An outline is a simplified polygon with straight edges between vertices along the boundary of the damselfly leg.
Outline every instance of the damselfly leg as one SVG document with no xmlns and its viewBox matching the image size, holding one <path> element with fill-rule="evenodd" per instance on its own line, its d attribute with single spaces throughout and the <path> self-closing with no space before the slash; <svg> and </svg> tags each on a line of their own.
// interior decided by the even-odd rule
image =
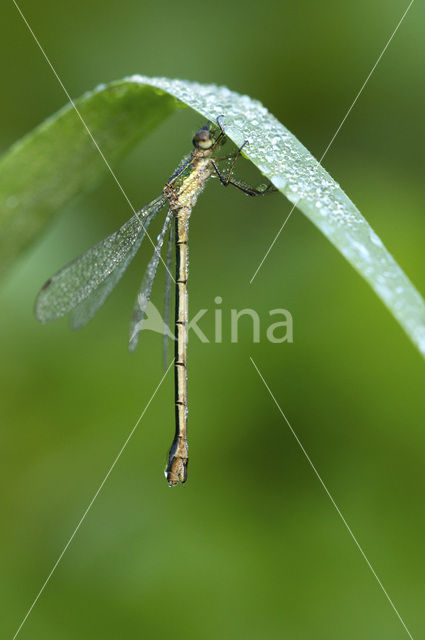
<svg viewBox="0 0 425 640">
<path fill-rule="evenodd" d="M 238 180 L 232 179 L 236 164 L 241 156 L 242 151 L 245 146 L 249 144 L 248 140 L 245 140 L 236 153 L 225 156 L 212 159 L 211 162 L 215 172 L 222 185 L 226 187 L 231 185 L 250 196 L 264 195 L 267 193 L 279 191 L 270 183 L 263 188 L 251 186 Z M 233 160 L 226 176 L 221 172 L 216 163 L 227 160 Z M 222 122 L 224 116 L 219 116 L 217 119 L 217 124 L 220 130 L 219 140 L 221 136 L 225 136 L 225 131 Z"/>
</svg>

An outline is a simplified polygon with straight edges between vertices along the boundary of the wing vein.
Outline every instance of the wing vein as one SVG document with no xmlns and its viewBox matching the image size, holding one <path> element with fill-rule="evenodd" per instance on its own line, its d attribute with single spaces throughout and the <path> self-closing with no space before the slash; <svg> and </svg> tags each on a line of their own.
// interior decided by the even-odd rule
<svg viewBox="0 0 425 640">
<path fill-rule="evenodd" d="M 115 232 L 84 253 L 59 271 L 45 283 L 36 300 L 35 310 L 37 319 L 43 323 L 55 320 L 76 309 L 72 324 L 76 328 L 86 323 L 101 305 L 117 283 L 139 248 L 149 224 L 166 203 L 165 197 L 161 195 L 150 203 L 142 208 Z"/>
<path fill-rule="evenodd" d="M 152 257 L 146 269 L 133 311 L 130 329 L 130 340 L 129 347 L 132 352 L 136 348 L 138 340 L 138 336 L 142 328 L 147 309 L 150 299 L 153 283 L 155 277 L 166 232 L 173 216 L 173 211 L 169 208 L 162 228 L 157 238 L 157 243 Z"/>
</svg>

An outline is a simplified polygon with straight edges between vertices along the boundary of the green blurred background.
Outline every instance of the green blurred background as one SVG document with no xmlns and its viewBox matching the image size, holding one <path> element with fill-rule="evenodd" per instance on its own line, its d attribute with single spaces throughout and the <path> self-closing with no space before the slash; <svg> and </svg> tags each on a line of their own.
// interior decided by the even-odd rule
<svg viewBox="0 0 425 640">
<path fill-rule="evenodd" d="M 214 297 L 223 297 L 224 343 L 203 344 L 193 337 L 190 346 L 190 478 L 184 489 L 168 490 L 161 470 L 173 431 L 173 379 L 169 375 L 19 635 L 30 639 L 189 638 L 399 639 L 407 635 L 248 359 L 252 355 L 414 637 L 424 637 L 425 438 L 423 361 L 376 296 L 320 233 L 299 213 L 294 213 L 252 286 L 248 281 L 290 208 L 282 196 L 250 200 L 213 183 L 202 197 L 191 219 L 190 301 L 192 313 L 201 308 L 215 309 Z M 135 355 L 126 349 L 129 317 L 144 265 L 151 254 L 148 243 L 114 294 L 88 328 L 73 334 L 65 321 L 43 328 L 33 317 L 33 300 L 43 280 L 129 217 L 128 205 L 109 176 L 97 190 L 66 208 L 3 282 L 1 292 L 1 498 L 0 563 L 1 637 L 11 638 L 161 377 L 161 336 L 146 331 Z M 20 6 L 73 97 L 97 85 L 135 72 L 219 83 L 259 99 L 318 157 L 322 153 L 408 4 L 399 0 L 299 2 L 123 2 L 22 0 Z M 420 291 L 425 292 L 423 151 L 424 145 L 424 6 L 415 2 L 325 159 L 325 167 L 355 202 Z M 1 152 L 65 103 L 65 96 L 10 0 L 2 4 L 0 30 L 2 92 L 0 143 Z M 176 113 L 122 162 L 116 172 L 132 202 L 142 205 L 158 193 L 202 121 L 188 110 Z M 294 318 L 294 344 L 274 345 L 264 339 L 270 308 L 289 308 Z M 229 309 L 254 308 L 262 318 L 262 342 L 254 345 L 248 320 L 242 323 L 239 344 L 230 344 Z M 160 269 L 152 300 L 161 308 L 164 274 Z M 211 337 L 214 317 L 211 310 L 200 325 Z"/>
</svg>

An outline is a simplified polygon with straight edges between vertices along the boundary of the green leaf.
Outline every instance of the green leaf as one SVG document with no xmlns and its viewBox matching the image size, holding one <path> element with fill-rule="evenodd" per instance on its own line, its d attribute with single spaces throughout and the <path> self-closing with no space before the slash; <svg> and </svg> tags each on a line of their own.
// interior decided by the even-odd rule
<svg viewBox="0 0 425 640">
<path fill-rule="evenodd" d="M 14 145 L 0 160 L 0 272 L 4 271 L 27 245 L 37 237 L 55 214 L 59 213 L 62 207 L 78 195 L 94 187 L 109 170 L 74 108 L 70 104 L 63 108 Z M 177 101 L 170 96 L 156 91 L 150 87 L 128 82 L 118 82 L 97 89 L 84 95 L 74 103 L 92 135 L 108 162 L 112 166 L 142 138 L 174 111 Z"/>
<path fill-rule="evenodd" d="M 393 314 L 421 353 L 425 356 L 425 302 L 355 206 L 338 185 L 299 141 L 259 102 L 231 91 L 227 88 L 168 79 L 133 76 L 96 89 L 76 101 L 76 106 L 110 165 L 178 106 L 188 106 L 213 122 L 223 114 L 227 136 L 238 145 L 248 138 L 244 153 L 274 185 L 310 219 L 369 283 L 379 297 Z M 76 195 L 93 185 L 108 170 L 72 106 L 67 106 L 14 146 L 0 161 L 0 251 L 3 266 L 12 260 L 42 229 L 55 212 Z"/>
</svg>

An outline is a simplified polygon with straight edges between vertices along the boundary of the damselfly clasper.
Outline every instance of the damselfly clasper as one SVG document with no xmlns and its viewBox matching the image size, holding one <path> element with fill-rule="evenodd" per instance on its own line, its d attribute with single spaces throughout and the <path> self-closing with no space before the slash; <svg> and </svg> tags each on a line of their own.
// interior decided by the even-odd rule
<svg viewBox="0 0 425 640">
<path fill-rule="evenodd" d="M 134 308 L 130 332 L 130 351 L 135 349 L 146 312 L 165 237 L 169 230 L 169 243 L 165 265 L 167 270 L 166 293 L 170 291 L 172 276 L 170 271 L 173 253 L 173 238 L 175 247 L 175 354 L 174 359 L 175 381 L 175 435 L 169 454 L 165 473 L 170 487 L 185 482 L 187 477 L 188 450 L 187 439 L 187 352 L 188 306 L 187 282 L 188 276 L 188 228 L 191 212 L 208 179 L 215 175 L 224 186 L 231 185 L 251 196 L 261 195 L 276 190 L 270 186 L 255 188 L 233 179 L 233 170 L 244 145 L 233 154 L 223 155 L 216 154 L 226 142 L 226 137 L 222 124 L 222 118 L 218 118 L 216 127 L 209 123 L 198 131 L 193 138 L 194 149 L 190 155 L 184 158 L 164 187 L 161 195 L 135 213 L 120 229 L 100 242 L 47 280 L 38 295 L 35 310 L 37 319 L 43 323 L 53 321 L 72 311 L 71 322 L 72 328 L 79 328 L 90 320 L 116 285 L 138 250 L 144 237 L 151 222 L 164 207 L 168 205 L 167 213 L 156 243 L 153 256 L 148 264 Z M 219 168 L 222 161 L 231 162 L 226 174 Z"/>
</svg>

